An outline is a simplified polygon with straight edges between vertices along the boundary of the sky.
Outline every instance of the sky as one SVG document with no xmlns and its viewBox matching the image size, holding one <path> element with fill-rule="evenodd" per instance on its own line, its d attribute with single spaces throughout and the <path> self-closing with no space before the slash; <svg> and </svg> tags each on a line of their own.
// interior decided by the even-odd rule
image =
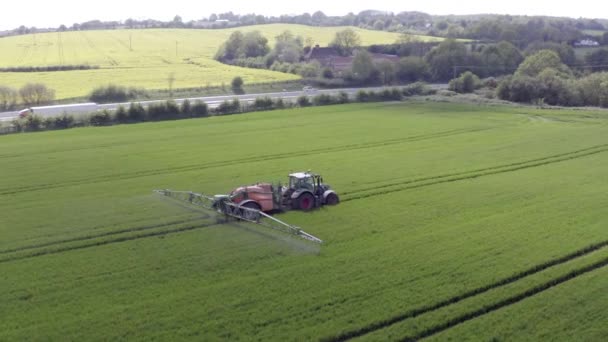
<svg viewBox="0 0 608 342">
<path fill-rule="evenodd" d="M 0 30 L 11 29 L 24 25 L 28 27 L 57 27 L 62 24 L 69 26 L 73 24 L 96 19 L 122 21 L 128 18 L 143 19 L 171 20 L 176 15 L 180 15 L 184 21 L 201 19 L 215 13 L 231 12 L 241 14 L 252 13 L 270 15 L 312 13 L 319 9 L 327 15 L 343 15 L 349 12 L 357 13 L 363 10 L 372 9 L 395 12 L 408 11 L 420 11 L 435 15 L 456 14 L 487 14 L 538 15 L 595 18 L 608 18 L 608 2 L 583 0 L 577 1 L 543 0 L 509 0 L 505 1 L 449 0 L 410 1 L 397 0 L 353 1 L 348 2 L 342 1 L 313 0 L 287 1 L 255 0 L 242 1 L 230 0 L 213 1 L 197 0 L 183 0 L 138 2 L 121 0 L 88 1 L 60 0 L 39 0 L 21 1 L 7 1 L 0 10 Z"/>
</svg>

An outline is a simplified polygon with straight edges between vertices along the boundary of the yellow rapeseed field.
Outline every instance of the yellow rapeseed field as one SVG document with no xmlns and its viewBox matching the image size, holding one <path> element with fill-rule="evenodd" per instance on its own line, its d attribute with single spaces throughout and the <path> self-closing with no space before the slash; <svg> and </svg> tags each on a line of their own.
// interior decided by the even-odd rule
<svg viewBox="0 0 608 342">
<path fill-rule="evenodd" d="M 60 65 L 76 65 L 87 64 L 100 67 L 98 69 L 52 72 L 20 73 L 0 73 L 0 85 L 17 88 L 29 82 L 41 82 L 55 90 L 57 99 L 85 96 L 95 87 L 111 83 L 126 86 L 140 87 L 148 89 L 165 89 L 169 87 L 169 79 L 174 78 L 173 88 L 184 88 L 228 84 L 236 76 L 241 76 L 246 83 L 255 83 L 281 81 L 297 79 L 297 75 L 261 70 L 228 66 L 212 59 L 219 47 L 233 31 L 240 30 L 244 32 L 258 30 L 273 43 L 274 37 L 287 30 L 304 38 L 312 38 L 316 44 L 327 45 L 342 27 L 316 27 L 282 24 L 271 24 L 219 30 L 174 29 L 118 30 L 60 32 L 19 36 L 0 39 L 0 68 Z M 394 43 L 400 34 L 354 28 L 361 37 L 363 45 Z M 437 39 L 429 36 L 421 39 Z"/>
</svg>

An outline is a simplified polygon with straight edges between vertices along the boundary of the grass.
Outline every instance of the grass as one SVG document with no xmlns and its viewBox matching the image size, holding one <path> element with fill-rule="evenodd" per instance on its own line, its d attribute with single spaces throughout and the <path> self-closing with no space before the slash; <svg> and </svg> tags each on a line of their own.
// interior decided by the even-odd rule
<svg viewBox="0 0 608 342">
<path fill-rule="evenodd" d="M 87 64 L 100 67 L 99 69 L 55 72 L 19 73 L 2 73 L 2 85 L 18 87 L 29 82 L 41 82 L 56 90 L 57 100 L 85 96 L 96 87 L 110 83 L 152 89 L 169 89 L 169 76 L 174 75 L 174 88 L 188 88 L 228 85 L 235 76 L 241 76 L 246 84 L 295 80 L 297 75 L 224 65 L 212 59 L 220 46 L 234 30 L 248 31 L 259 30 L 274 44 L 274 37 L 287 30 L 304 37 L 310 37 L 318 44 L 327 45 L 342 27 L 313 27 L 298 25 L 272 24 L 219 30 L 161 29 L 58 32 L 4 38 L 0 40 L 0 67 L 14 67 Z M 357 29 L 364 45 L 394 43 L 400 35 L 394 33 Z M 420 36 L 419 38 L 429 40 L 438 38 Z"/>
<path fill-rule="evenodd" d="M 603 111 L 540 110 L 528 108 L 415 102 L 318 107 L 191 120 L 1 136 L 3 175 L 0 179 L 0 207 L 5 215 L 0 226 L 0 303 L 3 315 L 0 324 L 0 340 L 43 339 L 91 339 L 310 340 L 481 339 L 556 339 L 579 336 L 588 341 L 605 336 L 604 290 L 608 242 L 604 176 L 608 170 L 607 114 Z M 237 185 L 283 178 L 289 171 L 310 169 L 317 171 L 342 195 L 342 204 L 308 213 L 290 212 L 278 216 L 325 240 L 321 247 L 243 223 L 219 224 L 208 214 L 161 199 L 150 192 L 156 188 L 187 189 L 211 194 L 224 193 Z"/>
</svg>

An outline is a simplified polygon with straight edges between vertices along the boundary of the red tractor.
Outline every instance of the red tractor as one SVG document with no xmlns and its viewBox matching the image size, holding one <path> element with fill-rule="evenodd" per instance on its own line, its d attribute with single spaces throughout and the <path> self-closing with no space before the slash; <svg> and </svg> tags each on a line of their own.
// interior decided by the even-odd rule
<svg viewBox="0 0 608 342">
<path fill-rule="evenodd" d="M 324 205 L 335 205 L 339 203 L 339 198 L 336 192 L 332 190 L 329 185 L 323 184 L 323 180 L 320 175 L 308 172 L 298 172 L 289 174 L 289 186 L 274 185 L 270 183 L 261 183 L 237 188 L 228 195 L 217 195 L 214 197 L 215 203 L 219 203 L 223 201 L 229 201 L 240 206 L 265 212 L 280 211 L 294 209 L 308 211 Z"/>
</svg>

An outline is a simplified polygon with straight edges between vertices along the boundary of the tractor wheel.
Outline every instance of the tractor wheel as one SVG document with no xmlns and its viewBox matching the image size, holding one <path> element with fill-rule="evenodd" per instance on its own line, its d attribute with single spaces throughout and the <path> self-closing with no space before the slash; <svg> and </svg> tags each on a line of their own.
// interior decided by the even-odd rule
<svg viewBox="0 0 608 342">
<path fill-rule="evenodd" d="M 306 192 L 302 194 L 297 198 L 297 206 L 296 204 L 297 209 L 299 209 L 304 211 L 308 211 L 313 209 L 315 205 L 315 201 L 314 197 L 310 193 Z"/>
<path fill-rule="evenodd" d="M 339 203 L 339 199 L 338 195 L 334 193 L 330 193 L 326 198 L 325 203 L 327 205 L 336 205 Z"/>
<path fill-rule="evenodd" d="M 241 209 L 240 212 L 240 216 L 245 219 L 248 220 L 258 221 L 260 215 L 256 212 L 253 212 L 245 209 Z M 261 209 L 260 205 L 254 202 L 249 202 L 242 206 L 242 207 L 255 210 L 260 211 Z"/>
</svg>

